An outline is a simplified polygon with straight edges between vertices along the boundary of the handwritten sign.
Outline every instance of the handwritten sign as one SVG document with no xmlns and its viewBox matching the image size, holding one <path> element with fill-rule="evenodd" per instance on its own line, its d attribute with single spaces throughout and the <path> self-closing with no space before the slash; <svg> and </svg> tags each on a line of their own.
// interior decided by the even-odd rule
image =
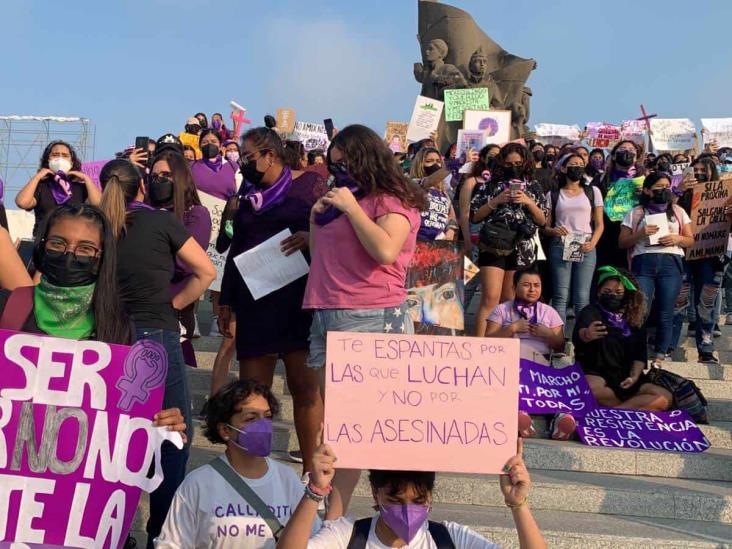
<svg viewBox="0 0 732 549">
<path fill-rule="evenodd" d="M 407 135 L 407 140 L 411 142 L 416 142 L 430 137 L 432 133 L 436 131 L 439 125 L 442 112 L 444 105 L 441 101 L 419 95 L 417 98 L 409 124 Z"/>
<path fill-rule="evenodd" d="M 465 110 L 490 110 L 490 105 L 488 88 L 467 88 L 463 89 L 444 89 L 445 105 L 445 119 L 447 122 L 456 121 L 462 121 Z"/>
<path fill-rule="evenodd" d="M 586 126 L 587 135 L 586 140 L 589 147 L 596 148 L 611 148 L 621 140 L 621 127 L 607 123 L 593 122 L 589 122 Z"/>
<path fill-rule="evenodd" d="M 85 174 L 90 177 L 97 187 L 101 188 L 99 177 L 102 169 L 110 160 L 102 160 L 100 161 L 96 161 L 86 162 L 81 165 L 81 171 Z"/>
<path fill-rule="evenodd" d="M 572 413 L 576 417 L 586 414 L 597 406 L 584 374 L 576 364 L 562 368 L 555 368 L 522 358 L 520 362 L 520 390 L 519 409 L 530 414 Z"/>
<path fill-rule="evenodd" d="M 288 108 L 280 108 L 276 110 L 276 125 L 279 130 L 285 134 L 289 134 L 293 132 L 295 127 L 296 117 L 294 109 Z"/>
<path fill-rule="evenodd" d="M 301 141 L 307 151 L 314 150 L 327 150 L 330 143 L 324 125 L 320 124 L 296 121 L 294 125 L 294 129 L 291 135 L 291 139 Z"/>
<path fill-rule="evenodd" d="M 692 228 L 694 235 L 694 243 L 686 252 L 687 261 L 709 257 L 718 257 L 724 255 L 726 251 L 730 228 L 730 224 L 724 211 L 725 204 L 732 194 L 732 176 L 727 176 L 721 180 L 697 185 L 694 189 L 691 214 Z"/>
<path fill-rule="evenodd" d="M 576 125 L 568 125 L 548 123 L 540 123 L 535 125 L 535 132 L 537 135 L 537 141 L 546 144 L 559 145 L 569 141 L 574 142 L 579 141 L 580 135 L 580 128 Z"/>
<path fill-rule="evenodd" d="M 639 204 L 639 198 L 638 194 L 643 185 L 646 176 L 641 176 L 634 178 L 626 178 L 617 180 L 609 189 L 606 196 L 604 204 L 606 214 L 610 220 L 615 222 L 622 221 L 626 214 Z"/>
<path fill-rule="evenodd" d="M 586 445 L 607 447 L 695 453 L 703 452 L 710 447 L 710 443 L 689 415 L 684 410 L 675 410 L 667 412 L 655 412 L 606 408 L 599 407 L 577 420 L 577 431 L 581 441 Z"/>
<path fill-rule="evenodd" d="M 713 143 L 720 147 L 732 147 L 732 118 L 701 118 L 703 129 L 704 145 Z"/>
<path fill-rule="evenodd" d="M 487 111 L 465 110 L 464 115 L 463 129 L 468 130 L 476 130 L 483 131 L 487 143 L 503 144 L 509 142 L 511 133 L 511 111 L 503 110 L 489 110 Z"/>
<path fill-rule="evenodd" d="M 654 118 L 650 120 L 653 144 L 658 151 L 682 151 L 692 149 L 695 144 L 696 129 L 694 123 L 688 119 L 664 119 Z"/>
<path fill-rule="evenodd" d="M 202 205 L 208 209 L 211 219 L 212 226 L 210 240 L 207 250 L 207 254 L 214 265 L 216 269 L 216 278 L 208 288 L 213 291 L 220 291 L 224 272 L 227 254 L 221 254 L 216 251 L 216 241 L 220 231 L 222 214 L 226 205 L 226 201 L 199 190 L 198 193 Z"/>
<path fill-rule="evenodd" d="M 407 141 L 408 123 L 390 121 L 386 123 L 385 136 L 385 141 L 392 152 L 406 152 L 407 146 Z"/>
<path fill-rule="evenodd" d="M 440 336 L 398 335 L 367 333 L 329 332 L 327 344 L 325 418 L 325 439 L 338 457 L 337 466 L 347 468 L 439 471 L 496 474 L 516 450 L 519 371 L 519 340 Z"/>
<path fill-rule="evenodd" d="M 167 371 L 167 356 L 162 346 L 148 340 L 130 347 L 91 341 L 79 341 L 0 330 L 0 449 L 0 507 L 3 511 L 0 523 L 0 540 L 52 546 L 92 547 L 119 547 L 123 543 L 137 509 L 141 490 L 152 491 L 163 481 L 160 463 L 160 445 L 166 438 L 182 449 L 181 435 L 153 427 L 150 419 L 161 407 Z M 154 475 L 147 478 L 154 456 L 155 462 Z"/>
</svg>

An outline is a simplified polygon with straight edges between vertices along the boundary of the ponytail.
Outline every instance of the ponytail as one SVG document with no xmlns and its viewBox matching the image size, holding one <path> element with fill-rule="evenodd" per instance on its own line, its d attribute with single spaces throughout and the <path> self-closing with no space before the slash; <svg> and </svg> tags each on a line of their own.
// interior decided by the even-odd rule
<svg viewBox="0 0 732 549">
<path fill-rule="evenodd" d="M 126 226 L 127 207 L 137 195 L 141 178 L 141 174 L 133 164 L 125 159 L 115 159 L 104 165 L 100 174 L 100 182 L 103 190 L 100 207 L 109 221 L 112 232 L 115 238 L 120 238 L 124 233 Z"/>
</svg>

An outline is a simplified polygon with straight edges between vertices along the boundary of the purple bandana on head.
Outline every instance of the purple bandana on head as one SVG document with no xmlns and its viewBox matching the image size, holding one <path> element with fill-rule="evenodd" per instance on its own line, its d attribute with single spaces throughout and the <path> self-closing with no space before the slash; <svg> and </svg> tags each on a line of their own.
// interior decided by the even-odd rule
<svg viewBox="0 0 732 549">
<path fill-rule="evenodd" d="M 272 208 L 281 204 L 285 199 L 292 184 L 292 176 L 290 168 L 285 166 L 280 176 L 271 186 L 258 188 L 247 182 L 245 187 L 242 191 L 245 199 L 249 200 L 251 204 L 255 214 L 260 214 Z"/>
<path fill-rule="evenodd" d="M 72 197 L 71 184 L 72 184 L 65 172 L 61 171 L 57 171 L 53 177 L 53 181 L 49 183 L 49 186 L 53 197 L 57 205 L 65 204 Z"/>
<path fill-rule="evenodd" d="M 605 316 L 608 323 L 612 326 L 620 330 L 621 330 L 623 336 L 628 338 L 631 334 L 631 330 L 629 325 L 622 312 L 617 313 L 613 313 L 605 309 L 598 304 L 598 307 L 602 312 Z"/>
<path fill-rule="evenodd" d="M 222 169 L 223 165 L 222 157 L 219 155 L 213 160 L 204 157 L 202 160 L 211 170 L 217 173 Z"/>
</svg>

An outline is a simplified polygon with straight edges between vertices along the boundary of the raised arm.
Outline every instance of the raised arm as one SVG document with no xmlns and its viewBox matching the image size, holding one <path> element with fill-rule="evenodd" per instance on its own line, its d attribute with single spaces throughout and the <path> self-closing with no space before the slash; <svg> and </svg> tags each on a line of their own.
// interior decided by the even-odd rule
<svg viewBox="0 0 732 549">
<path fill-rule="evenodd" d="M 18 207 L 25 210 L 31 210 L 36 206 L 37 202 L 35 197 L 35 193 L 41 180 L 54 173 L 49 168 L 43 168 L 36 173 L 16 195 L 15 202 Z"/>
</svg>

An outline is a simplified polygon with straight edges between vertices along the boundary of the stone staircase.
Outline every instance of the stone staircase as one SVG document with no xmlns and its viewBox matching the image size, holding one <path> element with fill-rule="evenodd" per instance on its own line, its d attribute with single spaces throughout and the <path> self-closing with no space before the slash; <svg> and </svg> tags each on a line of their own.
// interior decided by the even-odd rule
<svg viewBox="0 0 732 549">
<path fill-rule="evenodd" d="M 711 548 L 732 547 L 732 365 L 704 365 L 693 362 L 696 356 L 692 339 L 686 339 L 684 361 L 667 363 L 669 369 L 694 380 L 710 401 L 711 425 L 701 427 L 714 446 L 702 454 L 682 454 L 623 449 L 591 448 L 576 442 L 559 442 L 538 438 L 525 441 L 525 456 L 534 484 L 530 498 L 532 508 L 551 548 Z M 467 524 L 503 547 L 519 547 L 510 514 L 504 506 L 495 476 L 438 474 L 433 517 Z M 282 402 L 282 411 L 275 424 L 274 456 L 289 464 L 286 452 L 297 447 L 292 415 L 292 405 L 280 362 L 275 375 L 274 391 Z M 210 370 L 221 339 L 202 337 L 194 342 L 200 367 L 188 370 L 194 415 L 201 409 L 210 387 Z M 207 462 L 224 448 L 205 441 L 197 423 L 189 469 L 193 469 Z M 370 493 L 364 474 L 356 492 L 351 511 L 356 517 L 370 514 Z M 144 522 L 147 516 L 147 499 L 144 495 L 132 531 L 141 543 L 144 539 Z M 723 327 L 724 336 L 716 340 L 719 349 L 729 349 L 732 341 L 732 327 Z M 546 436 L 547 423 L 537 416 L 540 435 Z M 732 352 L 722 350 L 722 358 L 732 360 Z M 237 375 L 236 366 L 232 365 L 231 380 Z M 292 463 L 293 468 L 299 473 L 299 465 Z"/>
</svg>

